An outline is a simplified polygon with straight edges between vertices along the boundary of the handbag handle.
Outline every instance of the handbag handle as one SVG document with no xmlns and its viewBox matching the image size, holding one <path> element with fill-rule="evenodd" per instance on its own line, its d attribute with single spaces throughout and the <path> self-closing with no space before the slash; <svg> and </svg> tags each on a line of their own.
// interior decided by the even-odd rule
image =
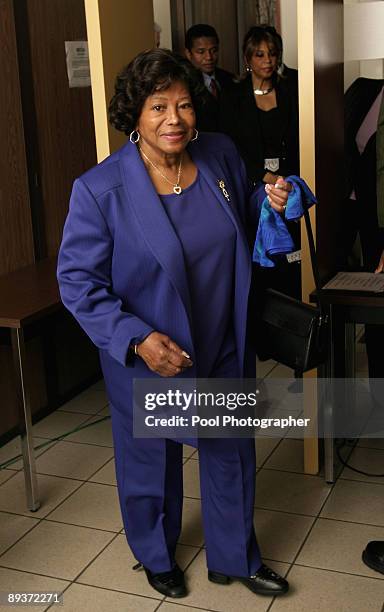
<svg viewBox="0 0 384 612">
<path fill-rule="evenodd" d="M 304 212 L 304 216 L 306 229 L 308 240 L 310 254 L 311 264 L 315 286 L 316 293 L 319 310 L 321 315 L 324 315 L 324 308 L 322 304 L 321 295 L 322 286 L 317 262 L 317 258 L 315 244 L 312 229 L 309 212 L 307 207 L 305 203 L 306 197 L 302 186 L 299 183 L 302 199 Z"/>
</svg>

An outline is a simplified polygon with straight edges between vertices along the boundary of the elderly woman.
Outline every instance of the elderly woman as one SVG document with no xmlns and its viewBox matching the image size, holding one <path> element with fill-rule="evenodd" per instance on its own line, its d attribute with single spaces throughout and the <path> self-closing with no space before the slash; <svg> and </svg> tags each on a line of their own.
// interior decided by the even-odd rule
<svg viewBox="0 0 384 612">
<path fill-rule="evenodd" d="M 246 331 L 251 262 L 243 225 L 247 211 L 247 186 L 242 161 L 230 140 L 223 136 L 196 133 L 194 103 L 199 94 L 200 80 L 190 63 L 169 51 L 158 49 L 141 53 L 117 76 L 116 91 L 110 105 L 110 121 L 129 136 L 129 142 L 75 182 L 59 257 L 58 276 L 63 302 L 98 347 L 110 402 L 119 497 L 127 540 L 153 588 L 170 598 L 186 596 L 185 578 L 174 557 L 181 526 L 183 489 L 182 480 L 182 445 L 172 439 L 134 439 L 132 429 L 132 382 L 133 378 L 186 376 L 195 377 L 227 377 L 254 376 L 254 356 L 248 345 Z M 253 439 L 202 439 L 198 440 L 202 505 L 209 580 L 223 585 L 238 579 L 257 594 L 278 595 L 288 591 L 288 583 L 261 562 L 253 526 L 255 463 Z M 275 209 L 283 213 L 289 186 L 282 181 L 278 188 L 270 187 L 270 197 Z"/>
</svg>

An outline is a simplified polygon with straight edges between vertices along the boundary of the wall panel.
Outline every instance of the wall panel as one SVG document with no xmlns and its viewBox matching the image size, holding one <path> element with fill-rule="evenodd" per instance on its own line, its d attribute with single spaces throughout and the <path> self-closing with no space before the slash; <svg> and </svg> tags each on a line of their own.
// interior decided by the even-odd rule
<svg viewBox="0 0 384 612">
<path fill-rule="evenodd" d="M 30 65 L 33 81 L 37 136 L 38 170 L 42 201 L 41 207 L 45 246 L 42 250 L 42 256 L 53 256 L 57 254 L 67 210 L 73 180 L 87 169 L 96 163 L 96 150 L 94 134 L 91 88 L 69 88 L 66 66 L 65 41 L 87 40 L 84 7 L 84 3 L 77 0 L 34 0 L 26 2 L 30 44 Z"/>
<path fill-rule="evenodd" d="M 30 210 L 23 127 L 22 112 L 19 81 L 16 36 L 14 21 L 13 4 L 12 0 L 0 0 L 0 70 L 2 85 L 0 89 L 0 139 L 2 150 L 0 162 L 0 275 L 17 269 L 34 261 L 33 237 Z"/>
</svg>

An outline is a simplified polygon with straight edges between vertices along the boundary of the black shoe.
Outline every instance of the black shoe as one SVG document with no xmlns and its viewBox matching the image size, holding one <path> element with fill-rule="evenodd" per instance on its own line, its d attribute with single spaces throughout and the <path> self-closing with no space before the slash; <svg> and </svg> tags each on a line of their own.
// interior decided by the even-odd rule
<svg viewBox="0 0 384 612">
<path fill-rule="evenodd" d="M 384 541 L 372 541 L 368 543 L 368 544 L 362 555 L 362 559 L 365 564 L 372 569 L 384 574 Z"/>
<path fill-rule="evenodd" d="M 263 563 L 259 570 L 253 575 L 249 577 L 228 576 L 208 570 L 208 579 L 212 582 L 219 584 L 229 584 L 232 580 L 236 580 L 240 581 L 252 591 L 257 594 L 271 596 L 276 596 L 281 595 L 287 592 L 289 588 L 288 582 L 264 564 Z"/>
<path fill-rule="evenodd" d="M 145 567 L 140 562 L 132 568 L 135 569 L 144 568 L 149 584 L 158 592 L 168 597 L 179 598 L 186 596 L 187 592 L 184 579 L 184 574 L 177 564 L 170 571 L 158 573 L 154 573 Z"/>
</svg>

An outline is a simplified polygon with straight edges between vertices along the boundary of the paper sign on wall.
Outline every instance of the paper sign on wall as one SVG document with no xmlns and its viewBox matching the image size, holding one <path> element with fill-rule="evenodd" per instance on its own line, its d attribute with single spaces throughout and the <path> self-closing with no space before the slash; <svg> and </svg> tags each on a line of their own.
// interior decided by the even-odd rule
<svg viewBox="0 0 384 612">
<path fill-rule="evenodd" d="M 90 70 L 88 48 L 88 41 L 65 41 L 66 60 L 69 85 L 70 88 L 79 87 L 87 87 L 91 85 Z"/>
</svg>

